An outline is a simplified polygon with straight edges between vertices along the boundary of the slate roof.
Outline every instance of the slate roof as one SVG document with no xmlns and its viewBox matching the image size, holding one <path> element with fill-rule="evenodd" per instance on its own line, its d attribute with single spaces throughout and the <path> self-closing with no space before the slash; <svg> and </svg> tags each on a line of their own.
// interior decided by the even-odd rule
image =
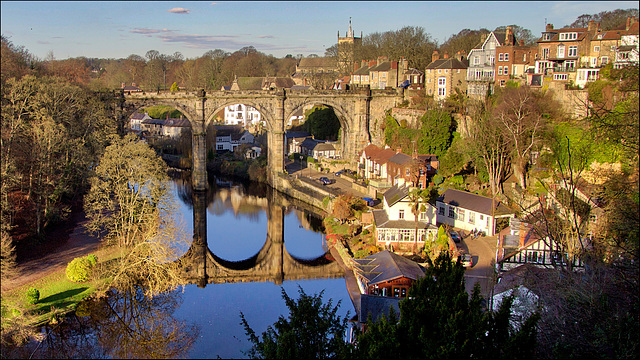
<svg viewBox="0 0 640 360">
<path fill-rule="evenodd" d="M 190 127 L 191 125 L 188 119 L 182 119 L 171 118 L 164 120 L 164 126 L 175 127 Z"/>
<path fill-rule="evenodd" d="M 369 71 L 388 71 L 392 68 L 391 63 L 392 62 L 387 61 L 380 63 L 380 64 L 369 69 Z"/>
<path fill-rule="evenodd" d="M 356 271 L 368 280 L 368 285 L 373 285 L 403 277 L 415 280 L 425 276 L 423 268 L 415 262 L 393 253 L 386 250 L 360 259 L 354 259 Z"/>
<path fill-rule="evenodd" d="M 216 136 L 218 137 L 227 136 L 231 136 L 234 134 L 242 134 L 243 130 L 242 126 L 234 125 L 216 125 L 214 127 L 216 131 Z"/>
<path fill-rule="evenodd" d="M 355 75 L 368 75 L 371 67 L 365 66 L 358 69 L 354 72 L 352 73 Z"/>
<path fill-rule="evenodd" d="M 295 85 L 295 82 L 289 77 L 265 77 L 262 86 L 263 89 L 272 87 L 279 88 L 286 88 L 288 89 Z"/>
<path fill-rule="evenodd" d="M 138 120 L 142 120 L 146 117 L 144 116 L 148 116 L 148 114 L 146 113 L 135 112 L 131 117 L 131 119 Z"/>
<path fill-rule="evenodd" d="M 152 119 L 147 119 L 143 121 L 142 120 L 142 124 L 151 124 L 160 125 L 164 125 L 164 119 L 156 119 L 150 118 Z"/>
<path fill-rule="evenodd" d="M 467 69 L 469 64 L 467 59 L 461 61 L 455 58 L 450 58 L 446 59 L 439 59 L 431 62 L 425 69 Z"/>
<path fill-rule="evenodd" d="M 413 158 L 411 156 L 401 153 L 397 153 L 395 154 L 389 158 L 389 162 L 392 162 L 401 165 L 405 165 L 411 162 Z"/>
<path fill-rule="evenodd" d="M 286 138 L 297 138 L 306 137 L 310 136 L 310 133 L 306 132 L 286 132 L 285 135 Z"/>
<path fill-rule="evenodd" d="M 394 204 L 403 199 L 408 195 L 409 191 L 409 187 L 394 185 L 393 187 L 392 187 L 383 194 L 384 199 L 387 203 L 389 207 L 393 206 Z"/>
<path fill-rule="evenodd" d="M 437 200 L 437 201 L 483 214 L 491 215 L 492 199 L 484 196 L 478 195 L 463 191 L 452 189 L 447 189 Z M 515 213 L 500 201 L 496 199 L 495 204 L 495 215 L 503 215 L 511 214 Z"/>
<path fill-rule="evenodd" d="M 415 230 L 416 226 L 416 222 L 412 220 L 389 220 L 388 215 L 384 210 L 373 210 L 372 213 L 374 217 L 374 223 L 377 228 L 398 229 L 410 229 Z M 417 229 L 431 229 L 438 230 L 437 226 L 424 221 L 417 221 Z M 428 204 L 429 207 L 433 205 Z"/>
</svg>

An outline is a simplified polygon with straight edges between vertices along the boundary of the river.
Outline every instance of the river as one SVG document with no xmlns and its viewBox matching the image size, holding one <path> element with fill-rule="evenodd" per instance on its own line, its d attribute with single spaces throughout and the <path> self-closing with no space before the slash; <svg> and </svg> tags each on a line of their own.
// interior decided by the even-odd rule
<svg viewBox="0 0 640 360">
<path fill-rule="evenodd" d="M 227 181 L 213 180 L 207 194 L 192 194 L 190 183 L 175 179 L 171 186 L 179 210 L 177 220 L 187 233 L 202 237 L 212 256 L 207 257 L 207 278 L 192 281 L 174 291 L 149 301 L 139 294 L 113 294 L 107 299 L 84 306 L 62 326 L 58 326 L 33 357 L 153 357 L 222 358 L 243 358 L 251 346 L 241 324 L 240 313 L 244 314 L 250 326 L 259 335 L 288 311 L 281 293 L 283 289 L 293 298 L 298 298 L 299 287 L 309 294 L 323 293 L 324 301 L 341 302 L 339 316 L 354 316 L 354 310 L 340 270 L 330 257 L 321 227 L 321 218 L 311 212 L 284 205 L 286 198 L 264 185 L 234 183 Z M 193 204 L 205 203 L 206 211 Z M 199 262 L 193 268 L 203 268 Z"/>
</svg>

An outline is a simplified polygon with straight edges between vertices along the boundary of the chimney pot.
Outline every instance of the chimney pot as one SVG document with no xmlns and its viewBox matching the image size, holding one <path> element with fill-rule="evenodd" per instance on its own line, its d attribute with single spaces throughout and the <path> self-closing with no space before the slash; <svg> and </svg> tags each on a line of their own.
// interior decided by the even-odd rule
<svg viewBox="0 0 640 360">
<path fill-rule="evenodd" d="M 434 50 L 432 54 L 432 62 L 438 60 L 439 58 L 439 52 L 436 50 Z"/>
<path fill-rule="evenodd" d="M 548 32 L 554 29 L 553 26 L 553 24 L 547 24 L 546 27 L 546 32 Z"/>
</svg>

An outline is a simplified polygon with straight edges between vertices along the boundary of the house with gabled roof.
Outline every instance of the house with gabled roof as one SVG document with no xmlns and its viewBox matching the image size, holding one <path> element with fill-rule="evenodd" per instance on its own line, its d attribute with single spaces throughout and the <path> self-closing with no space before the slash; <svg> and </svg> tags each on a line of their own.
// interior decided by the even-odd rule
<svg viewBox="0 0 640 360">
<path fill-rule="evenodd" d="M 409 289 L 415 281 L 425 276 L 424 269 L 417 263 L 401 256 L 388 251 L 382 251 L 364 258 L 354 259 L 355 264 L 354 268 L 354 272 L 361 294 L 389 297 L 402 298 L 406 297 Z"/>
<path fill-rule="evenodd" d="M 467 75 L 468 62 L 465 58 L 463 53 L 459 52 L 455 57 L 449 58 L 448 54 L 443 54 L 442 60 L 437 50 L 432 53 L 432 62 L 426 67 L 425 82 L 425 91 L 428 96 L 433 96 L 435 100 L 443 100 L 451 95 L 455 93 L 456 88 L 465 95 L 467 90 L 466 73 Z"/>
<path fill-rule="evenodd" d="M 358 170 L 359 176 L 365 179 L 380 179 L 387 180 L 387 165 L 389 158 L 397 152 L 388 148 L 389 147 L 382 149 L 373 144 L 369 144 L 361 151 L 359 159 Z"/>
<path fill-rule="evenodd" d="M 137 112 L 133 114 L 132 114 L 130 118 L 130 124 L 129 126 L 131 130 L 140 131 L 142 131 L 142 122 L 151 118 L 147 112 L 143 113 Z"/>
<path fill-rule="evenodd" d="M 495 78 L 496 47 L 507 45 L 515 45 L 516 41 L 515 36 L 510 36 L 506 28 L 504 32 L 493 31 L 469 52 L 468 58 L 469 62 L 466 79 L 467 83 L 467 92 L 470 97 L 476 99 L 482 99 L 488 94 L 493 93 Z"/>
<path fill-rule="evenodd" d="M 339 149 L 338 151 L 334 145 L 336 143 L 325 140 L 318 140 L 308 136 L 300 145 L 300 153 L 317 159 L 324 157 L 325 158 L 339 158 L 340 156 Z"/>
<path fill-rule="evenodd" d="M 439 162 L 436 155 L 418 155 L 416 151 L 412 156 L 402 153 L 399 148 L 396 153 L 389 158 L 387 164 L 387 176 L 392 185 L 404 184 L 405 183 L 424 189 L 428 188 L 428 182 L 437 172 Z"/>
<path fill-rule="evenodd" d="M 436 201 L 436 208 L 438 209 L 437 222 L 442 224 L 446 224 L 452 227 L 470 231 L 476 230 L 484 232 L 487 236 L 493 236 L 496 232 L 496 219 L 501 218 L 510 218 L 515 216 L 514 212 L 499 200 L 494 200 L 491 198 L 463 191 L 452 189 L 447 189 Z"/>
<path fill-rule="evenodd" d="M 411 203 L 408 197 L 411 188 L 404 185 L 397 185 L 392 187 L 383 194 L 383 209 L 379 210 L 373 210 L 372 214 L 374 218 L 376 243 L 378 246 L 397 251 L 408 251 L 412 249 L 417 245 L 420 248 L 424 247 L 425 241 L 434 241 L 437 230 L 436 224 L 437 220 L 436 208 L 432 205 L 425 201 L 422 205 L 424 206 L 424 210 L 418 214 L 418 222 L 415 221 L 415 215 L 411 210 Z M 417 242 L 416 239 L 416 227 L 417 229 Z"/>
<path fill-rule="evenodd" d="M 233 152 L 239 146 L 243 144 L 252 144 L 256 138 L 248 131 L 243 129 L 242 126 L 232 125 L 216 125 L 214 126 L 216 138 L 216 151 L 229 151 Z"/>
</svg>

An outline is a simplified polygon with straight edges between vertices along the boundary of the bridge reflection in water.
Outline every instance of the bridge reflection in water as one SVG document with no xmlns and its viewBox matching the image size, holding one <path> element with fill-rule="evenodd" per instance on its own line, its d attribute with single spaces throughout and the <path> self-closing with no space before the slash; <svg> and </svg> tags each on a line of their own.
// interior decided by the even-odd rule
<svg viewBox="0 0 640 360">
<path fill-rule="evenodd" d="M 284 229 L 285 207 L 290 205 L 288 198 L 276 191 L 267 191 L 266 203 L 267 219 L 267 233 L 265 242 L 261 249 L 252 257 L 239 261 L 229 261 L 221 258 L 209 250 L 207 235 L 207 191 L 192 190 L 191 195 L 193 206 L 193 241 L 191 246 L 185 254 L 178 260 L 184 272 L 183 276 L 188 284 L 197 284 L 201 289 L 212 283 L 261 282 L 273 282 L 279 285 L 285 280 L 344 278 L 344 272 L 328 253 L 315 259 L 302 259 L 296 258 L 288 253 L 285 248 Z"/>
</svg>

